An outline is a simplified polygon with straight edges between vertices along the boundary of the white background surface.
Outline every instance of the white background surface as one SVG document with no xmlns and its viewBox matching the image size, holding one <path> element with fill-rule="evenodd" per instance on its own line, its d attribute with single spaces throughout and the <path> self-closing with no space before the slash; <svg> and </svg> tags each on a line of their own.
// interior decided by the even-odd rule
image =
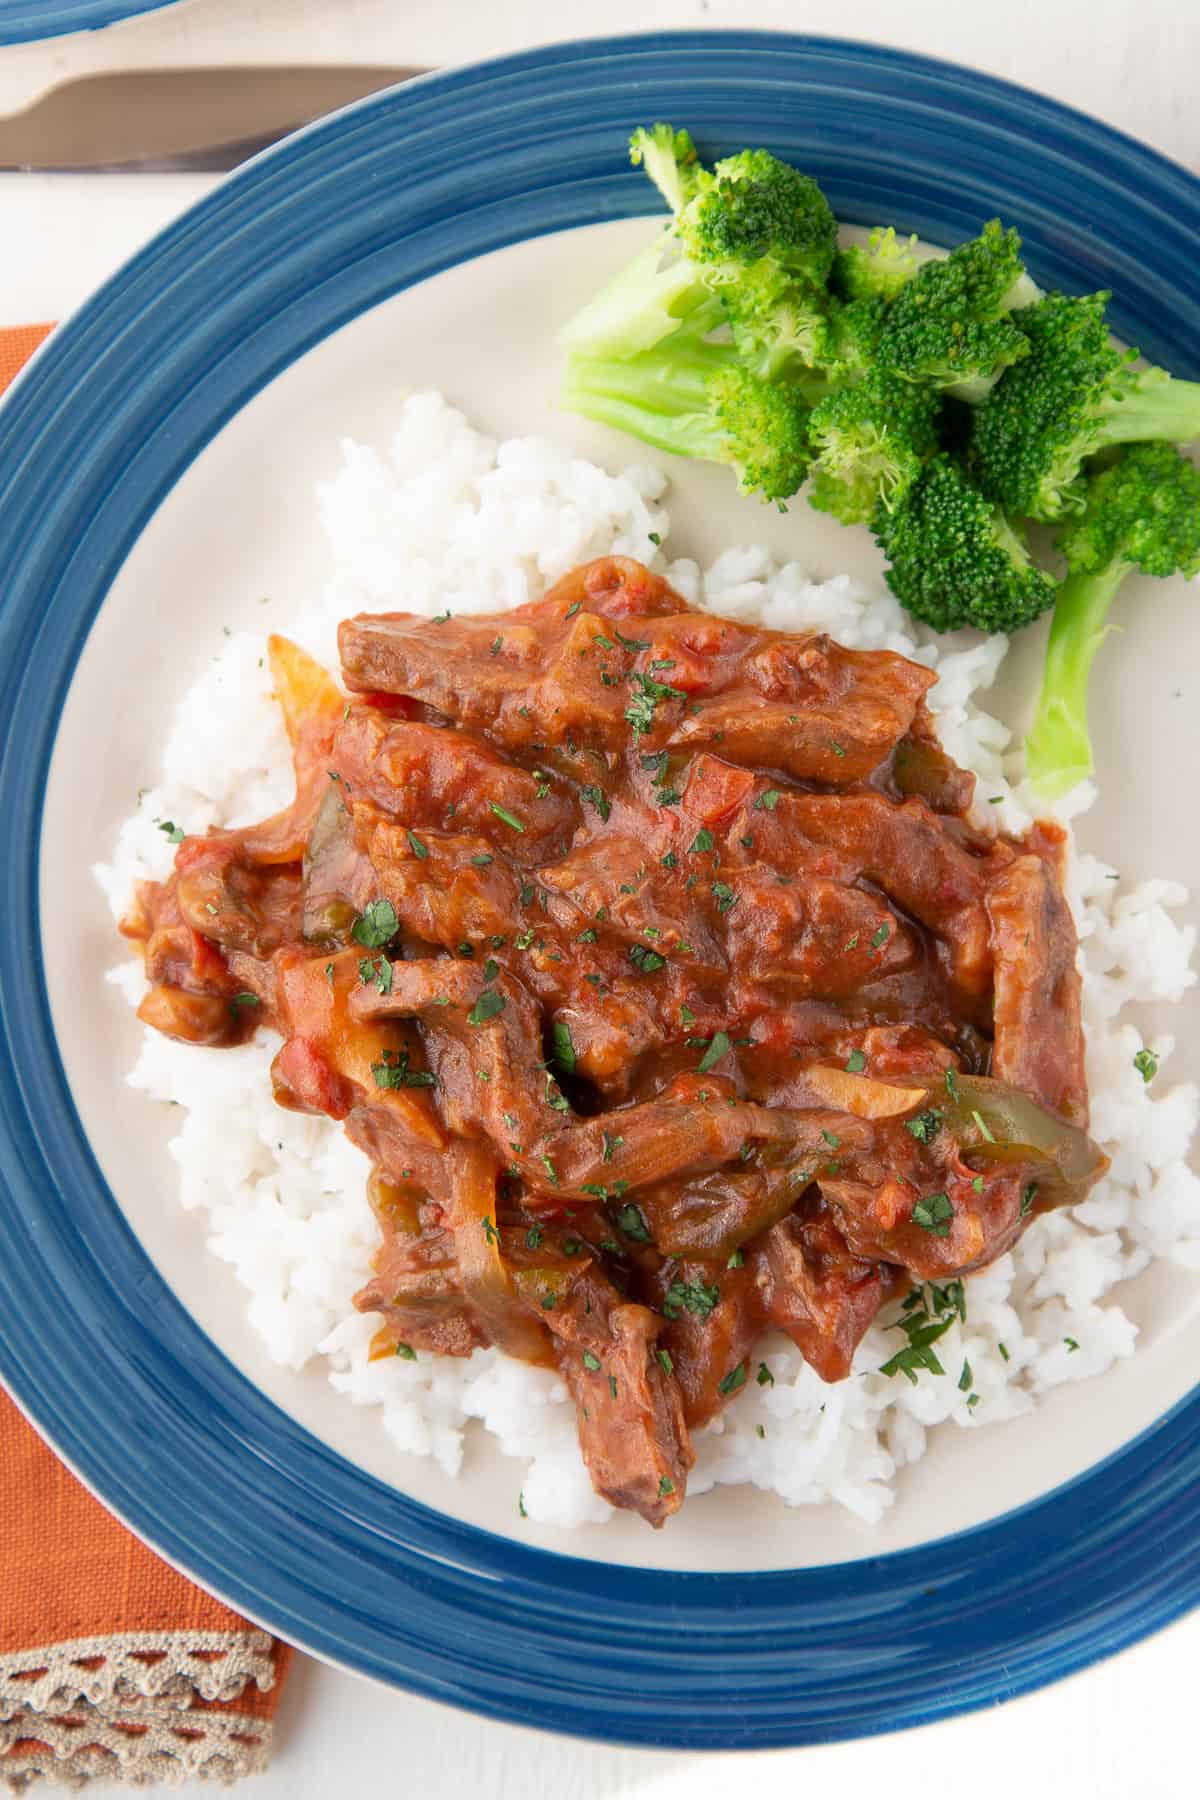
<svg viewBox="0 0 1200 1800">
<path fill-rule="evenodd" d="M 1197 1792 L 1193 1726 L 1199 1616 L 1104 1666 L 1007 1707 L 902 1737 L 750 1757 L 691 1757 L 595 1747 L 492 1724 L 381 1690 L 301 1658 L 283 1699 L 275 1764 L 249 1791 L 256 1800 L 313 1800 L 387 1792 L 479 1800 L 684 1800 L 755 1791 L 760 1800 L 784 1800 L 816 1783 L 841 1799 L 911 1800 L 938 1790 L 961 1791 L 975 1800 L 1188 1800 Z M 331 61 L 441 65 L 552 39 L 668 26 L 771 26 L 883 41 L 961 61 L 1029 85 L 1096 114 L 1200 171 L 1200 110 L 1194 99 L 1200 24 L 1194 0 L 809 0 L 606 0 L 601 8 L 575 0 L 188 0 L 104 33 L 0 51 L 0 112 L 16 110 L 53 81 L 95 69 L 135 65 Z M 208 178 L 0 176 L 0 325 L 61 317 L 149 234 L 210 185 Z M 98 1800 L 125 1790 L 91 1788 Z"/>
</svg>

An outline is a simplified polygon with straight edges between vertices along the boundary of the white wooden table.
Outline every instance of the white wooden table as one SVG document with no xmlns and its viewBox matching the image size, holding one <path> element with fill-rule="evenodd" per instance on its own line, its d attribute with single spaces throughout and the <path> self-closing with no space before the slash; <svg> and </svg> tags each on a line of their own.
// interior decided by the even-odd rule
<svg viewBox="0 0 1200 1800">
<path fill-rule="evenodd" d="M 489 1723 L 383 1690 L 301 1658 L 283 1701 L 274 1766 L 250 1790 L 258 1800 L 316 1800 L 378 1792 L 480 1800 L 702 1800 L 754 1790 L 760 1800 L 788 1800 L 814 1783 L 842 1799 L 916 1800 L 939 1790 L 998 1800 L 1187 1800 L 1198 1791 L 1193 1733 L 1200 1615 L 1108 1664 L 1010 1706 L 902 1737 L 757 1756 L 693 1756 L 601 1748 Z M 14 110 L 55 80 L 101 68 L 251 62 L 345 61 L 434 66 L 603 31 L 693 26 L 779 27 L 885 42 L 963 62 L 1032 86 L 1093 113 L 1200 171 L 1200 109 L 1194 98 L 1200 51 L 1200 11 L 1191 0 L 834 0 L 604 0 L 390 0 L 187 0 L 107 32 L 0 51 L 0 112 Z M 209 178 L 0 176 L 0 325 L 60 317 L 157 228 L 209 187 Z M 100 1800 L 125 1792 L 107 1784 L 90 1790 Z M 181 1793 L 211 1792 L 192 1782 Z"/>
</svg>

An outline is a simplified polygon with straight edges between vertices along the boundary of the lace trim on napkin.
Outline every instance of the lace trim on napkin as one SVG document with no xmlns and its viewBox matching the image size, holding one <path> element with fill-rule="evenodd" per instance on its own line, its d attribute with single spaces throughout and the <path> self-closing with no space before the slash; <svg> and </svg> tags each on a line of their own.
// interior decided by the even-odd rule
<svg viewBox="0 0 1200 1800">
<path fill-rule="evenodd" d="M 190 1778 L 207 1778 L 227 1783 L 265 1770 L 271 1750 L 272 1724 L 229 1713 L 181 1714 L 177 1705 L 148 1699 L 135 1718 L 106 1716 L 87 1704 L 50 1720 L 24 1715 L 0 1727 L 0 1786 L 19 1794 L 40 1780 L 78 1789 L 91 1779 L 117 1779 L 131 1786 L 178 1786 Z"/>
<path fill-rule="evenodd" d="M 233 1701 L 252 1680 L 263 1692 L 274 1686 L 271 1637 L 263 1632 L 198 1630 L 186 1632 L 138 1632 L 72 1640 L 0 1656 L 0 1749 L 9 1738 L 3 1727 L 23 1713 L 54 1717 L 72 1711 L 82 1703 L 97 1708 L 145 1709 L 152 1702 L 184 1709 L 196 1698 L 206 1701 Z"/>
</svg>

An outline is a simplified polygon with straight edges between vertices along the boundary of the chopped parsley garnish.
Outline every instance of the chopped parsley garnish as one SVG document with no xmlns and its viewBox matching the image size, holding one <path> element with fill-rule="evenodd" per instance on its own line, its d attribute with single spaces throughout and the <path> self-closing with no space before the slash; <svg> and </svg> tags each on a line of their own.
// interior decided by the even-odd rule
<svg viewBox="0 0 1200 1800">
<path fill-rule="evenodd" d="M 598 1372 L 601 1368 L 601 1363 L 594 1353 L 589 1350 L 585 1350 L 582 1354 L 582 1362 L 584 1367 L 590 1372 Z"/>
<path fill-rule="evenodd" d="M 1158 1067 L 1158 1057 L 1154 1051 L 1147 1049 L 1142 1049 L 1133 1057 L 1133 1067 L 1142 1077 L 1144 1083 L 1149 1084 L 1156 1074 Z"/>
<path fill-rule="evenodd" d="M 855 1049 L 850 1054 L 845 1065 L 845 1072 L 860 1073 L 866 1068 L 866 1057 L 861 1050 Z"/>
<path fill-rule="evenodd" d="M 673 869 L 677 863 L 676 855 L 674 851 L 670 851 L 663 856 L 660 860 L 662 866 Z"/>
<path fill-rule="evenodd" d="M 614 627 L 614 636 L 619 644 L 632 653 L 648 650 L 651 646 L 649 641 L 626 637 Z M 671 666 L 669 665 L 659 664 L 654 666 Z"/>
<path fill-rule="evenodd" d="M 564 616 L 565 619 L 569 620 L 581 611 L 582 603 L 576 600 L 567 610 Z"/>
<path fill-rule="evenodd" d="M 657 547 L 661 546 L 662 539 L 660 534 L 656 532 L 649 532 L 647 535 L 649 541 Z"/>
<path fill-rule="evenodd" d="M 718 1030 L 711 1039 L 705 1052 L 698 1065 L 698 1072 L 705 1073 L 713 1068 L 731 1048 L 731 1041 L 727 1033 Z"/>
<path fill-rule="evenodd" d="M 245 1007 L 261 1005 L 260 996 L 250 991 L 242 991 L 233 995 L 229 1002 L 230 1010 L 235 1014 Z"/>
<path fill-rule="evenodd" d="M 325 966 L 324 975 L 332 988 L 335 983 L 335 968 L 333 963 L 330 963 Z"/>
<path fill-rule="evenodd" d="M 651 1235 L 644 1216 L 639 1207 L 632 1203 L 628 1203 L 620 1208 L 616 1214 L 616 1223 L 625 1236 L 636 1242 L 651 1242 Z"/>
<path fill-rule="evenodd" d="M 401 1340 L 395 1346 L 394 1354 L 399 1357 L 405 1360 L 416 1360 L 416 1352 L 410 1344 Z"/>
<path fill-rule="evenodd" d="M 504 995 L 494 989 L 485 989 L 467 1016 L 467 1022 L 474 1026 L 479 1026 L 500 1015 L 505 1009 L 507 1003 Z"/>
<path fill-rule="evenodd" d="M 837 741 L 830 740 L 830 747 L 835 755 L 840 758 L 845 756 L 845 750 Z"/>
<path fill-rule="evenodd" d="M 1026 1217 L 1032 1209 L 1039 1185 L 1035 1182 L 1030 1182 L 1023 1192 L 1018 1216 L 1022 1218 Z"/>
<path fill-rule="evenodd" d="M 964 1359 L 958 1383 L 958 1390 L 965 1393 L 971 1391 L 973 1378 L 969 1361 Z"/>
<path fill-rule="evenodd" d="M 554 1059 L 565 1071 L 572 1072 L 576 1069 L 576 1054 L 568 1026 L 562 1020 L 555 1020 L 552 1029 L 554 1051 Z"/>
<path fill-rule="evenodd" d="M 686 699 L 683 691 L 657 680 L 652 676 L 634 671 L 630 675 L 628 680 L 638 688 L 625 711 L 624 716 L 636 738 L 644 735 L 651 729 L 657 704 L 662 699 Z M 619 640 L 629 648 L 636 644 L 640 649 L 649 647 L 638 640 Z"/>
<path fill-rule="evenodd" d="M 532 1250 L 539 1249 L 544 1239 L 544 1229 L 539 1223 L 533 1223 L 526 1232 L 525 1242 L 527 1247 Z"/>
<path fill-rule="evenodd" d="M 370 903 L 353 926 L 351 934 L 355 941 L 369 949 L 382 949 L 397 932 L 399 922 L 394 908 L 390 900 L 382 899 Z"/>
<path fill-rule="evenodd" d="M 670 1284 L 663 1302 L 663 1312 L 669 1318 L 677 1318 L 683 1309 L 700 1318 L 707 1318 L 719 1302 L 721 1292 L 716 1284 L 709 1285 L 697 1280 L 685 1282 L 677 1279 Z"/>
<path fill-rule="evenodd" d="M 723 1378 L 718 1385 L 719 1392 L 723 1395 L 728 1395 L 734 1393 L 744 1385 L 746 1378 L 746 1369 L 744 1364 L 740 1363 Z"/>
<path fill-rule="evenodd" d="M 598 935 L 594 928 L 590 927 L 579 933 L 576 941 L 582 943 L 595 943 L 598 939 Z"/>
<path fill-rule="evenodd" d="M 484 867 L 490 865 L 494 860 L 493 856 L 489 853 L 481 853 L 470 858 L 471 865 L 478 867 Z"/>
<path fill-rule="evenodd" d="M 781 797 L 781 790 L 771 788 L 760 794 L 755 800 L 753 810 L 764 811 L 774 811 Z"/>
<path fill-rule="evenodd" d="M 673 1361 L 669 1351 L 664 1348 L 656 1348 L 655 1353 L 656 1358 L 666 1374 L 671 1375 L 673 1371 Z"/>
<path fill-rule="evenodd" d="M 635 967 L 643 974 L 651 974 L 665 966 L 666 958 L 659 953 L 643 945 L 635 944 L 629 947 L 629 956 Z"/>
<path fill-rule="evenodd" d="M 583 1247 L 582 1241 L 577 1237 L 572 1236 L 564 1239 L 562 1247 L 564 1255 L 571 1257 L 579 1255 Z"/>
<path fill-rule="evenodd" d="M 680 1015 L 682 1024 L 686 1027 L 692 1027 L 695 1023 L 695 1015 L 689 1007 L 685 1004 L 681 1004 Z"/>
<path fill-rule="evenodd" d="M 953 1314 L 931 1320 L 924 1312 L 912 1313 L 899 1322 L 908 1339 L 907 1345 L 881 1366 L 880 1373 L 892 1377 L 898 1374 L 904 1374 L 913 1386 L 917 1385 L 918 1372 L 923 1369 L 938 1375 L 944 1374 L 944 1369 L 932 1346 L 949 1330 L 954 1321 Z"/>
<path fill-rule="evenodd" d="M 411 829 L 407 829 L 406 834 L 409 845 L 414 855 L 419 859 L 425 860 L 429 854 L 428 848 L 424 843 Z"/>
<path fill-rule="evenodd" d="M 171 844 L 176 845 L 182 842 L 186 834 L 184 830 L 173 821 L 169 820 L 156 820 L 155 823 L 158 829 L 164 833 Z"/>
<path fill-rule="evenodd" d="M 1067 1347 L 1069 1353 L 1074 1353 L 1078 1351 L 1080 1347 L 1078 1342 L 1072 1337 L 1065 1337 L 1064 1342 Z"/>
<path fill-rule="evenodd" d="M 493 657 L 498 654 L 503 644 L 503 637 L 497 636 L 490 646 L 490 653 Z"/>
<path fill-rule="evenodd" d="M 605 1129 L 603 1133 L 603 1145 L 602 1162 L 607 1163 L 611 1162 L 615 1149 L 620 1147 L 625 1143 L 622 1135 L 611 1136 Z"/>
<path fill-rule="evenodd" d="M 393 980 L 393 966 L 387 958 L 381 956 L 374 959 L 361 959 L 358 964 L 359 979 L 363 986 L 374 984 L 379 993 L 385 995 L 391 992 Z"/>
<path fill-rule="evenodd" d="M 923 1111 L 905 1123 L 905 1127 L 917 1141 L 926 1144 L 932 1141 L 940 1127 L 940 1112 L 931 1108 Z"/>
<path fill-rule="evenodd" d="M 756 1379 L 759 1386 L 773 1386 L 775 1382 L 774 1374 L 764 1362 L 760 1362 L 757 1373 Z"/>
<path fill-rule="evenodd" d="M 405 1088 L 425 1088 L 436 1086 L 436 1079 L 432 1072 L 412 1069 L 409 1065 L 409 1054 L 406 1050 L 398 1051 L 384 1051 L 380 1062 L 372 1064 L 372 1073 L 377 1088 L 384 1090 L 397 1090 Z"/>
<path fill-rule="evenodd" d="M 433 616 L 431 620 L 432 624 L 438 624 L 448 622 L 452 615 L 450 609 L 446 609 L 444 612 Z"/>
<path fill-rule="evenodd" d="M 519 1516 L 527 1519 L 528 1515 L 525 1505 L 523 1491 L 519 1493 L 518 1502 Z"/>
<path fill-rule="evenodd" d="M 727 884 L 722 882 L 713 882 L 711 890 L 717 902 L 718 910 L 722 916 L 726 915 L 736 902 L 737 896 L 733 889 Z"/>
<path fill-rule="evenodd" d="M 540 1159 L 546 1172 L 547 1178 L 552 1186 L 557 1187 L 559 1183 L 558 1175 L 552 1160 L 548 1154 L 543 1153 Z"/>
<path fill-rule="evenodd" d="M 697 834 L 689 848 L 689 854 L 702 854 L 712 851 L 714 844 L 713 833 L 707 828 L 702 828 Z"/>
<path fill-rule="evenodd" d="M 499 972 L 499 966 L 494 958 L 489 957 L 484 965 L 483 974 L 484 981 L 488 983 L 492 982 Z"/>
<path fill-rule="evenodd" d="M 946 1068 L 944 1076 L 945 1084 L 947 1091 L 956 1104 L 961 1104 L 961 1094 L 956 1082 L 955 1071 L 951 1068 Z"/>
<path fill-rule="evenodd" d="M 843 954 L 848 954 L 858 947 L 859 939 L 859 933 L 855 932 L 847 940 L 843 947 Z"/>
<path fill-rule="evenodd" d="M 1000 1355 L 1007 1364 L 1011 1359 L 1007 1348 L 1003 1342 L 998 1342 L 997 1348 Z"/>
<path fill-rule="evenodd" d="M 954 1216 L 954 1207 L 946 1193 L 939 1193 L 925 1197 L 916 1203 L 911 1216 L 914 1223 L 936 1237 L 948 1237 L 950 1233 L 950 1223 Z"/>
<path fill-rule="evenodd" d="M 870 940 L 870 946 L 872 950 L 877 950 L 886 942 L 890 933 L 890 926 L 886 922 L 880 925 Z"/>
<path fill-rule="evenodd" d="M 972 1109 L 971 1116 L 985 1141 L 989 1143 L 996 1143 L 994 1135 L 977 1109 Z"/>
<path fill-rule="evenodd" d="M 659 1498 L 664 1498 L 674 1494 L 675 1490 L 674 1484 L 668 1476 L 662 1475 L 659 1482 L 658 1494 Z"/>
<path fill-rule="evenodd" d="M 611 815 L 611 807 L 608 797 L 603 788 L 596 784 L 589 784 L 581 788 L 581 798 L 589 802 L 594 808 L 603 822 L 607 822 Z"/>
<path fill-rule="evenodd" d="M 497 802 L 491 801 L 489 805 L 492 813 L 513 829 L 521 833 L 525 831 L 525 826 L 517 816 Z"/>
<path fill-rule="evenodd" d="M 840 1140 L 838 1136 L 826 1129 L 822 1129 L 821 1135 L 824 1140 L 831 1148 L 836 1150 L 840 1145 Z"/>
<path fill-rule="evenodd" d="M 740 1247 L 734 1250 L 727 1259 L 726 1265 L 727 1269 L 734 1269 L 742 1267 L 745 1261 L 744 1254 Z"/>
</svg>

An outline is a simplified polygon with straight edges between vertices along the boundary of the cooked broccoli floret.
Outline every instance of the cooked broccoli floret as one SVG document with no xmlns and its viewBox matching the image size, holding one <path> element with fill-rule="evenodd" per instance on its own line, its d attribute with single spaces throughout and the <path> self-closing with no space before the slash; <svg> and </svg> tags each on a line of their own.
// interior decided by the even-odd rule
<svg viewBox="0 0 1200 1800">
<path fill-rule="evenodd" d="M 926 262 L 900 290 L 890 306 L 878 349 L 879 360 L 888 368 L 910 380 L 932 383 L 973 404 L 982 399 L 1003 372 L 1029 352 L 1028 340 L 1009 316 L 1014 307 L 1028 304 L 1039 293 L 1024 272 L 1019 235 L 993 219 L 979 237 L 956 248 L 945 258 Z"/>
<path fill-rule="evenodd" d="M 889 560 L 888 583 L 903 606 L 939 631 L 969 626 L 992 632 L 1011 633 L 1027 624 L 1054 603 L 1054 581 L 1031 561 L 1026 545 L 998 507 L 983 496 L 952 457 L 943 453 L 934 458 L 890 512 L 881 505 L 873 522 L 876 538 Z"/>
<path fill-rule="evenodd" d="M 1043 679 L 1033 725 L 1026 739 L 1027 769 L 1037 790 L 1054 799 L 1091 774 L 1094 766 L 1087 718 L 1089 677 L 1093 660 L 1106 634 L 1109 609 L 1122 581 L 1133 570 L 1159 578 L 1200 573 L 1200 472 L 1169 443 L 1136 444 L 1117 453 L 1116 461 L 1092 474 L 1085 483 L 1082 511 L 1065 523 L 1058 542 L 1070 570 L 1058 593 L 1048 641 Z"/>
<path fill-rule="evenodd" d="M 873 299 L 892 300 L 913 277 L 922 263 L 916 253 L 917 238 L 913 236 L 906 240 L 898 238 L 893 227 L 872 230 L 866 246 L 852 245 L 836 253 L 830 284 L 840 297 L 848 301 Z"/>
<path fill-rule="evenodd" d="M 1160 369 L 1135 370 L 1137 351 L 1122 351 L 1112 343 L 1105 320 L 1106 292 L 1080 298 L 1052 294 L 1017 316 L 1030 347 L 1028 358 L 1007 372 L 976 417 L 973 436 L 975 465 L 983 485 L 1008 511 L 1049 521 L 1085 503 L 1078 481 L 1083 460 L 1110 445 L 1153 440 L 1185 442 L 1200 436 L 1200 383 L 1175 380 Z"/>
<path fill-rule="evenodd" d="M 672 212 L 677 214 L 693 197 L 701 185 L 711 179 L 699 163 L 694 144 L 688 131 L 659 123 L 647 128 L 637 128 L 630 140 L 630 160 L 636 166 L 643 166 L 662 194 Z"/>
<path fill-rule="evenodd" d="M 758 492 L 767 500 L 785 501 L 803 485 L 810 458 L 807 430 L 809 407 L 800 388 L 789 381 L 766 382 L 744 369 L 732 344 L 712 342 L 705 332 L 721 314 L 715 302 L 710 314 L 699 308 L 688 323 L 650 350 L 624 360 L 570 356 L 564 391 L 565 404 L 581 414 L 638 437 L 660 449 L 685 456 L 732 465 L 744 492 Z"/>
<path fill-rule="evenodd" d="M 874 372 L 856 385 L 835 392 L 815 406 L 808 428 L 814 455 L 811 504 L 849 524 L 870 522 L 879 505 L 890 511 L 918 478 L 924 463 L 937 451 L 937 420 L 941 399 L 935 391 Z"/>
<path fill-rule="evenodd" d="M 823 286 L 835 249 L 836 223 L 818 184 L 765 151 L 747 151 L 718 163 L 710 174 L 698 163 L 690 135 L 663 123 L 635 133 L 630 143 L 633 162 L 644 165 L 673 211 L 673 222 L 663 237 L 620 273 L 566 327 L 561 339 L 571 352 L 605 358 L 638 355 L 668 336 L 706 297 L 717 296 L 745 366 L 766 379 L 826 360 L 828 346 L 827 295 Z"/>
</svg>

